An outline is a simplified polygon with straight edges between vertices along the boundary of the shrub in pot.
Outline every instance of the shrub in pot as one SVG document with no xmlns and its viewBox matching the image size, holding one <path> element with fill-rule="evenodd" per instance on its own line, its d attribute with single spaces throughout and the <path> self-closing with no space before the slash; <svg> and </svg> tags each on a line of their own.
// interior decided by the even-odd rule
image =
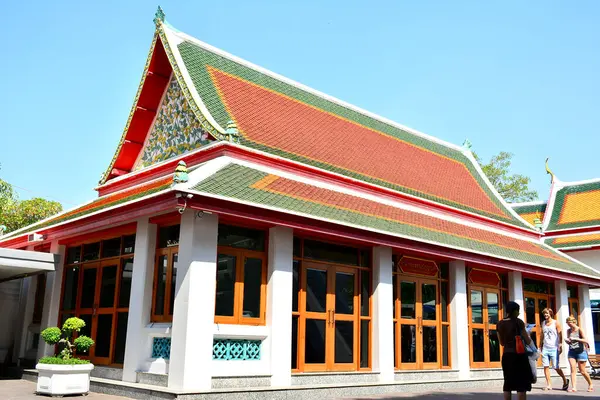
<svg viewBox="0 0 600 400">
<path fill-rule="evenodd" d="M 86 394 L 89 390 L 90 372 L 94 367 L 89 361 L 74 357 L 75 349 L 79 352 L 86 352 L 94 345 L 94 341 L 89 337 L 82 335 L 73 340 L 73 334 L 79 332 L 85 326 L 85 322 L 81 319 L 74 317 L 66 319 L 61 330 L 57 327 L 48 327 L 40 333 L 42 339 L 49 345 L 58 345 L 58 353 L 54 356 L 41 358 L 36 366 L 38 372 L 37 393 L 58 396 L 74 394 Z"/>
</svg>

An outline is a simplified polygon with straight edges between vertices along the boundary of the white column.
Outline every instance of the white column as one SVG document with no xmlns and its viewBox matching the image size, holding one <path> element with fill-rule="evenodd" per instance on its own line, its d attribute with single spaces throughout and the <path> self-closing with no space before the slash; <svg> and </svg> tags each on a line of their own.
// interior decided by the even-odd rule
<svg viewBox="0 0 600 400">
<path fill-rule="evenodd" d="M 292 302 L 293 280 L 293 230 L 286 227 L 274 227 L 269 230 L 268 267 L 268 276 L 266 322 L 270 332 L 270 344 L 271 386 L 291 386 L 291 356 L 292 348 L 291 344 L 292 332 Z"/>
<path fill-rule="evenodd" d="M 146 342 L 148 338 L 143 330 L 150 321 L 153 284 L 154 258 L 156 250 L 157 225 L 149 223 L 148 217 L 137 220 L 132 279 L 127 328 L 123 372 L 123 381 L 136 382 L 137 378 L 136 372 L 141 368 L 143 363 L 150 355 L 146 353 Z"/>
<path fill-rule="evenodd" d="M 592 316 L 590 299 L 589 286 L 581 284 L 583 285 L 578 285 L 579 307 L 581 328 L 585 334 L 587 340 L 589 344 L 589 354 L 596 354 Z"/>
<path fill-rule="evenodd" d="M 464 261 L 455 260 L 450 262 L 450 277 L 449 281 L 450 287 L 450 308 L 452 360 L 452 368 L 458 370 L 459 375 L 459 379 L 465 379 L 470 377 L 470 351 L 469 342 L 467 292 L 466 269 Z"/>
<path fill-rule="evenodd" d="M 173 389 L 186 390 L 207 390 L 211 388 L 212 375 L 211 373 L 216 284 L 218 220 L 217 215 L 188 210 L 182 215 L 180 234 L 178 268 L 174 309 L 168 386 Z"/>
<path fill-rule="evenodd" d="M 13 361 L 19 362 L 19 359 L 24 357 L 25 355 L 27 340 L 29 333 L 29 326 L 31 325 L 35 300 L 36 282 L 37 278 L 35 275 L 21 279 L 21 288 L 19 310 L 17 317 L 17 327 L 15 331 L 15 349 L 13 352 Z"/>
<path fill-rule="evenodd" d="M 372 345 L 372 367 L 374 372 L 379 372 L 379 382 L 393 382 L 395 378 L 394 375 L 394 349 L 393 314 L 393 282 L 392 273 L 393 269 L 392 252 L 392 248 L 380 246 L 373 249 L 373 271 L 372 280 L 373 286 Z"/>
<path fill-rule="evenodd" d="M 509 300 L 517 303 L 520 307 L 520 311 L 519 318 L 525 321 L 525 314 L 523 294 L 522 276 L 521 272 L 515 271 L 510 271 L 508 276 L 508 280 Z"/>
<path fill-rule="evenodd" d="M 562 341 L 563 350 L 559 357 L 559 366 L 566 367 L 569 365 L 567 356 L 568 350 L 568 346 L 564 343 L 564 339 L 568 328 L 565 321 L 569 314 L 568 292 L 567 288 L 567 284 L 565 280 L 555 280 L 555 304 L 556 302 L 555 318 L 560 324 L 562 328 L 563 342 Z"/>
<path fill-rule="evenodd" d="M 60 303 L 65 256 L 66 249 L 64 245 L 59 245 L 58 240 L 51 241 L 50 252 L 54 254 L 57 259 L 57 263 L 55 266 L 55 271 L 47 273 L 44 300 L 40 330 L 44 329 L 51 326 L 56 326 L 58 323 L 58 318 Z M 38 359 L 46 356 L 50 356 L 54 354 L 54 346 L 47 345 L 40 336 L 38 347 Z"/>
</svg>

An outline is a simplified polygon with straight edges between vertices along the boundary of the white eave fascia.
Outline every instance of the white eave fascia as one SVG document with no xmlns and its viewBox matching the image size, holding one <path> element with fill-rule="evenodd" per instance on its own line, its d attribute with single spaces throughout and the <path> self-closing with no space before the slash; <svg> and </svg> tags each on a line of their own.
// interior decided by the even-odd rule
<svg viewBox="0 0 600 400">
<path fill-rule="evenodd" d="M 547 204 L 547 201 L 539 200 L 535 201 L 533 201 L 517 203 L 508 203 L 510 207 L 514 209 L 515 208 L 530 206 L 538 205 L 542 205 Z"/>
</svg>

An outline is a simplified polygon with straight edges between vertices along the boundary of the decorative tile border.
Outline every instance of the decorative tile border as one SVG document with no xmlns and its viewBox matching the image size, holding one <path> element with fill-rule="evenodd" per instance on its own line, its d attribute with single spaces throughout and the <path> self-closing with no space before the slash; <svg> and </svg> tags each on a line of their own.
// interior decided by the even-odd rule
<svg viewBox="0 0 600 400">
<path fill-rule="evenodd" d="M 261 340 L 242 340 L 220 339 L 215 339 L 213 343 L 213 360 L 260 360 L 261 346 Z"/>
<path fill-rule="evenodd" d="M 170 358 L 171 344 L 171 337 L 153 337 L 152 353 L 151 358 L 161 358 L 168 359 Z"/>
</svg>

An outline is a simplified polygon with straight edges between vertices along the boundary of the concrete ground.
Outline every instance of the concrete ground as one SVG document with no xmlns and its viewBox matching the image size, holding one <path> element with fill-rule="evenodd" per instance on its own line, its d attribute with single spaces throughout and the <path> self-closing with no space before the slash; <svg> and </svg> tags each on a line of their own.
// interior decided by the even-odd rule
<svg viewBox="0 0 600 400">
<path fill-rule="evenodd" d="M 417 398 L 427 400 L 452 400 L 467 399 L 472 400 L 479 399 L 500 400 L 504 398 L 498 387 L 488 388 L 481 388 L 451 392 L 402 393 L 368 397 L 361 397 L 356 399 L 366 399 L 389 400 L 409 398 Z M 528 397 L 533 397 L 537 400 L 549 399 L 553 399 L 557 396 L 564 396 L 571 399 L 594 398 L 598 398 L 600 394 L 600 379 L 593 380 L 594 385 L 597 389 L 590 393 L 586 392 L 587 385 L 581 376 L 577 382 L 578 392 L 574 393 L 568 393 L 559 389 L 562 381 L 558 378 L 553 379 L 554 391 L 542 391 L 545 382 L 542 378 L 534 387 L 530 393 L 528 393 Z M 36 384 L 32 382 L 24 380 L 0 380 L 0 399 L 5 400 L 37 400 L 52 399 L 49 397 L 35 395 Z M 65 398 L 69 399 L 102 400 L 128 400 L 130 398 L 93 393 L 90 393 L 87 397 L 75 396 Z M 516 400 L 516 393 L 512 396 Z"/>
<path fill-rule="evenodd" d="M 36 387 L 36 383 L 24 380 L 14 380 L 9 379 L 5 380 L 0 380 L 0 399 L 5 400 L 39 400 L 54 399 L 53 397 L 47 396 L 39 396 L 35 394 Z M 63 397 L 67 399 L 98 400 L 128 400 L 128 398 L 94 393 L 89 393 L 89 395 L 85 397 L 81 396 L 73 396 Z"/>
</svg>

